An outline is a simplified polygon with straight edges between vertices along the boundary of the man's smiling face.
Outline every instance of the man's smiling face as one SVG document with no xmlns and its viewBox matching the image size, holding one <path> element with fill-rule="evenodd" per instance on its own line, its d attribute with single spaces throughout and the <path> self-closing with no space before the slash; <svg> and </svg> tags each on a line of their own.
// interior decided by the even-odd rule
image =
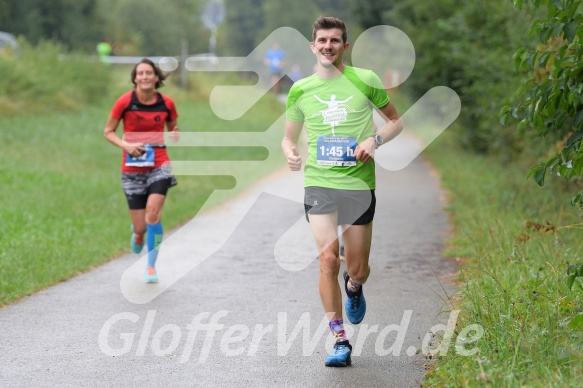
<svg viewBox="0 0 583 388">
<path fill-rule="evenodd" d="M 335 28 L 333 29 L 321 29 L 317 31 L 314 42 L 311 42 L 311 50 L 316 56 L 318 64 L 326 68 L 333 66 L 338 67 L 342 65 L 342 57 L 344 53 L 349 48 L 349 43 L 344 43 L 342 37 L 342 30 Z"/>
</svg>

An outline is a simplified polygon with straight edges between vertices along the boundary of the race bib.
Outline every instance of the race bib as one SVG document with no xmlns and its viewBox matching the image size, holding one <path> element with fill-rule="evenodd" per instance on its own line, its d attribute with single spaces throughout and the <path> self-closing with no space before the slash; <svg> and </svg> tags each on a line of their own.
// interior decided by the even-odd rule
<svg viewBox="0 0 583 388">
<path fill-rule="evenodd" d="M 320 136 L 317 140 L 317 162 L 319 165 L 332 166 L 355 166 L 357 162 L 355 155 L 355 150 L 357 145 L 357 141 L 355 137 L 332 136 Z"/>
<path fill-rule="evenodd" d="M 133 157 L 128 153 L 126 153 L 126 159 L 125 166 L 138 167 L 149 167 L 155 165 L 155 155 L 154 148 L 148 145 L 144 145 L 145 149 L 145 153 L 138 157 Z"/>
</svg>

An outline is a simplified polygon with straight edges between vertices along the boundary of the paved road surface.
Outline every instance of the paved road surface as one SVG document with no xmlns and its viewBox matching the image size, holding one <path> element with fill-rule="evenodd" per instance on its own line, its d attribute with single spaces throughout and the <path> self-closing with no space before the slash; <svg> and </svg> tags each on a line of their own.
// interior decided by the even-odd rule
<svg viewBox="0 0 583 388">
<path fill-rule="evenodd" d="M 410 356 L 433 325 L 447 321 L 448 314 L 438 315 L 446 307 L 442 285 L 451 293 L 452 286 L 447 281 L 456 269 L 454 264 L 441 258 L 441 253 L 448 228 L 438 181 L 424 161 L 417 158 L 410 166 L 400 172 L 388 172 L 378 168 L 377 208 L 371 262 L 372 274 L 364 289 L 369 309 L 361 326 L 347 325 L 354 347 L 353 366 L 346 368 L 324 368 L 326 341 L 329 337 L 317 290 L 318 268 L 314 244 L 307 225 L 302 219 L 302 174 L 282 171 L 261 182 L 243 195 L 214 210 L 202 215 L 167 239 L 159 258 L 160 284 L 142 285 L 142 273 L 133 271 L 137 256 L 127 255 L 0 310 L 0 387 L 59 386 L 136 386 L 140 387 L 175 386 L 411 387 L 418 386 L 423 377 L 426 360 L 422 354 Z M 219 246 L 218 250 L 204 261 L 195 257 L 207 246 Z M 184 270 L 189 259 L 192 271 Z M 178 280 L 170 285 L 169 278 Z"/>
</svg>

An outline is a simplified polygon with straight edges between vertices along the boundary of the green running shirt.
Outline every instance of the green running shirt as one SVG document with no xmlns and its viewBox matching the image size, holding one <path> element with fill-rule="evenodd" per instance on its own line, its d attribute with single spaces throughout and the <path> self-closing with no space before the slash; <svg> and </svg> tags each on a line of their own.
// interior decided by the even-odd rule
<svg viewBox="0 0 583 388">
<path fill-rule="evenodd" d="M 389 98 L 379 77 L 373 71 L 346 66 L 342 74 L 335 78 L 323 79 L 314 74 L 293 84 L 288 95 L 286 110 L 286 118 L 294 122 L 304 122 L 307 129 L 309 153 L 305 168 L 304 187 L 314 186 L 348 190 L 360 190 L 375 189 L 375 162 L 363 164 L 358 160 L 354 166 L 318 165 L 318 157 L 325 159 L 331 151 L 318 142 L 318 138 L 335 136 L 355 138 L 358 144 L 374 134 L 373 115 L 373 107 L 381 108 L 389 104 Z M 336 155 L 333 148 L 331 154 Z"/>
</svg>

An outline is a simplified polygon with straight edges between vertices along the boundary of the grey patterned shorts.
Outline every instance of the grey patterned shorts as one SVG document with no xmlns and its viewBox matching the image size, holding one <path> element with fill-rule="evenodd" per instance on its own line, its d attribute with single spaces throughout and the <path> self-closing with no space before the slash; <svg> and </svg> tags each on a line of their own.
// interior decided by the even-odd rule
<svg viewBox="0 0 583 388">
<path fill-rule="evenodd" d="M 163 172 L 161 168 L 156 168 L 147 172 L 139 173 L 126 173 L 122 172 L 121 176 L 122 186 L 124 192 L 127 198 L 130 209 L 144 209 L 146 205 L 148 194 L 159 194 L 166 195 L 169 188 L 177 185 L 177 181 L 174 175 Z"/>
</svg>

